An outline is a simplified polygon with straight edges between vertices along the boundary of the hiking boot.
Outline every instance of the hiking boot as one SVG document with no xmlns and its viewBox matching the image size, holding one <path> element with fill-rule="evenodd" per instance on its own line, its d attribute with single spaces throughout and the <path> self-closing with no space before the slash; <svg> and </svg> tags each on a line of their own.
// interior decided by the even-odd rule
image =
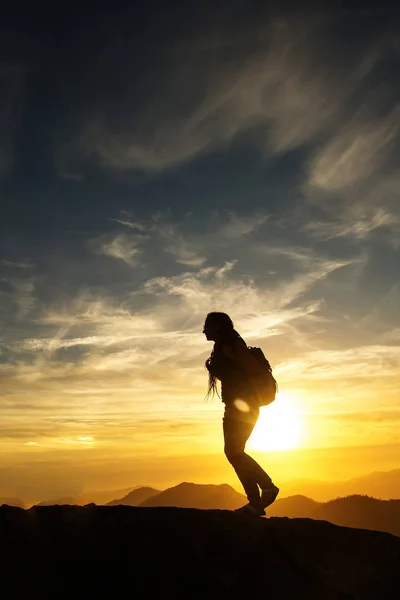
<svg viewBox="0 0 400 600">
<path fill-rule="evenodd" d="M 275 500 L 279 492 L 279 488 L 273 484 L 271 484 L 271 487 L 262 490 L 261 497 L 261 504 L 264 509 L 272 504 Z"/>
<path fill-rule="evenodd" d="M 247 504 L 235 510 L 234 512 L 238 512 L 240 514 L 244 514 L 256 516 L 261 516 L 265 515 L 265 511 L 264 510 L 261 506 L 257 507 L 250 503 Z"/>
</svg>

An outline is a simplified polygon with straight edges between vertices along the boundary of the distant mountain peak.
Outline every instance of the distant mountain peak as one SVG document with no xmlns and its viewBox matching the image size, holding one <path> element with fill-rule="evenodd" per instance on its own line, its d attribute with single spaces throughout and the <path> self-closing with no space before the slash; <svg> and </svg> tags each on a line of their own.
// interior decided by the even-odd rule
<svg viewBox="0 0 400 600">
<path fill-rule="evenodd" d="M 141 507 L 172 506 L 186 508 L 215 509 L 222 509 L 233 510 L 241 506 L 246 503 L 246 498 L 227 484 L 200 484 L 189 482 L 184 482 L 167 489 L 162 492 L 147 499 L 140 504 Z"/>
<path fill-rule="evenodd" d="M 226 483 L 216 484 L 209 484 L 189 482 L 182 482 L 178 484 L 166 489 L 182 489 L 186 488 L 193 489 L 230 489 L 235 491 L 233 487 Z"/>
<path fill-rule="evenodd" d="M 123 497 L 119 499 L 115 499 L 111 501 L 106 504 L 108 506 L 125 505 L 132 506 L 136 506 L 140 504 L 144 501 L 151 497 L 160 493 L 160 490 L 145 486 L 145 487 L 136 488 Z"/>
</svg>

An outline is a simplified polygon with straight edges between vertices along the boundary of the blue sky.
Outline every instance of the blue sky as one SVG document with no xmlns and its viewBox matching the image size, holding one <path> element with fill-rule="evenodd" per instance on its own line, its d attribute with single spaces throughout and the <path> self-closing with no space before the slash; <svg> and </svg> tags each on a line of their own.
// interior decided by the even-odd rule
<svg viewBox="0 0 400 600">
<path fill-rule="evenodd" d="M 311 3 L 301 10 L 278 4 L 233 2 L 160 4 L 150 1 L 140 8 L 98 7 L 90 13 L 70 7 L 62 15 L 34 8 L 22 20 L 16 10 L 2 26 L 0 130 L 0 377 L 3 411 L 0 445 L 8 460 L 29 464 L 32 452 L 75 449 L 150 456 L 204 452 L 204 436 L 212 430 L 210 449 L 217 449 L 219 406 L 202 404 L 206 382 L 203 364 L 211 349 L 201 334 L 204 317 L 211 310 L 226 310 L 248 343 L 261 345 L 273 364 L 289 409 L 300 416 L 303 447 L 399 444 L 399 259 L 400 237 L 399 182 L 399 11 L 384 2 L 379 8 L 346 9 L 334 2 L 322 10 Z"/>
</svg>

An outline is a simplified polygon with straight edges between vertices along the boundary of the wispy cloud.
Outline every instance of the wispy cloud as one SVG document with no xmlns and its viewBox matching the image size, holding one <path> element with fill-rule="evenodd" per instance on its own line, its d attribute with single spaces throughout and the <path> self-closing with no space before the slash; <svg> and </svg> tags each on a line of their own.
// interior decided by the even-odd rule
<svg viewBox="0 0 400 600">
<path fill-rule="evenodd" d="M 23 262 L 15 261 L 4 259 L 0 259 L 0 266 L 5 267 L 23 269 L 28 269 L 33 267 L 32 263 L 28 262 Z"/>
<path fill-rule="evenodd" d="M 138 221 L 132 221 L 129 217 L 129 215 L 127 215 L 120 219 L 114 219 L 112 220 L 123 225 L 131 229 L 141 231 L 148 231 L 148 226 L 145 224 Z"/>
<path fill-rule="evenodd" d="M 319 379 L 325 381 L 340 378 L 343 383 L 348 379 L 363 378 L 393 378 L 398 373 L 400 365 L 400 346 L 371 345 L 347 348 L 343 350 L 323 350 L 304 353 L 301 360 L 284 365 L 280 365 L 279 372 L 290 377 L 291 371 L 297 375 L 299 371 L 305 379 Z M 398 386 L 400 381 L 396 377 Z"/>
<path fill-rule="evenodd" d="M 283 390 L 296 390 L 307 398 L 305 408 L 312 410 L 317 397 L 324 397 L 324 410 L 331 410 L 336 401 L 336 381 L 347 382 L 338 409 L 350 398 L 360 398 L 360 381 L 384 378 L 385 401 L 389 407 L 396 389 L 396 375 L 399 365 L 398 348 L 382 340 L 377 345 L 353 346 L 341 351 L 329 349 L 336 339 L 324 336 L 326 352 L 321 349 L 316 332 L 328 319 L 325 312 L 332 278 L 344 271 L 358 269 L 359 257 L 339 258 L 325 256 L 310 247 L 285 243 L 279 236 L 269 239 L 264 228 L 274 229 L 274 222 L 261 213 L 242 215 L 231 213 L 215 216 L 198 228 L 193 238 L 189 235 L 185 219 L 180 222 L 160 213 L 156 219 L 132 220 L 127 216 L 120 220 L 127 249 L 141 249 L 143 262 L 149 261 L 145 244 L 158 240 L 161 248 L 175 259 L 175 274 L 165 274 L 158 263 L 157 274 L 125 288 L 123 293 L 91 291 L 41 305 L 34 315 L 24 312 L 35 332 L 8 339 L 0 370 L 2 393 L 8 408 L 2 435 L 4 439 L 32 441 L 51 447 L 69 439 L 72 446 L 81 434 L 98 437 L 110 435 L 110 427 L 115 427 L 116 435 L 123 435 L 123 427 L 152 416 L 157 410 L 179 421 L 183 409 L 196 412 L 202 404 L 206 388 L 204 361 L 210 350 L 201 333 L 205 315 L 211 310 L 224 310 L 232 316 L 238 329 L 248 343 L 261 344 L 266 350 Z M 190 252 L 200 251 L 203 235 L 206 241 L 206 257 L 213 257 L 210 266 L 183 263 L 181 253 L 168 246 L 175 238 L 184 240 Z M 279 278 L 259 278 L 253 262 L 256 255 L 265 269 L 275 265 Z M 37 426 L 17 428 L 24 404 L 28 415 L 35 413 Z M 27 309 L 34 289 L 22 281 L 19 290 L 22 305 Z M 231 261 L 216 259 L 221 248 L 229 250 Z M 96 250 L 116 237 L 98 237 Z M 326 390 L 326 381 L 332 382 L 331 390 Z M 98 252 L 97 260 L 104 260 L 103 253 Z M 161 434 L 172 443 L 173 436 Z M 280 271 L 283 263 L 291 268 Z M 127 262 L 118 254 L 112 257 Z"/>
<path fill-rule="evenodd" d="M 135 385 L 140 385 L 140 381 L 152 381 L 157 390 L 160 383 L 154 375 L 154 365 L 162 365 L 159 374 L 164 386 L 178 376 L 182 368 L 192 369 L 204 351 L 201 329 L 206 313 L 216 308 L 233 314 L 243 335 L 255 339 L 284 333 L 291 322 L 309 319 L 321 309 L 320 301 L 301 300 L 305 292 L 334 271 L 344 266 L 343 262 L 312 260 L 302 272 L 266 292 L 253 282 L 233 275 L 234 262 L 218 267 L 210 267 L 169 277 L 153 277 L 126 298 L 122 305 L 100 298 L 83 296 L 66 305 L 48 309 L 35 321 L 43 327 L 56 327 L 56 332 L 52 337 L 26 338 L 9 345 L 18 354 L 34 353 L 36 360 L 21 364 L 20 360 L 3 368 L 3 372 L 28 382 L 71 378 L 79 380 L 93 377 L 95 373 L 106 372 L 115 376 L 122 373 L 127 377 L 135 367 Z M 56 352 L 79 347 L 91 349 L 90 353 L 86 352 L 77 359 L 63 362 Z M 171 380 L 171 369 L 175 374 Z"/>
<path fill-rule="evenodd" d="M 239 41 L 235 32 L 223 31 L 217 44 L 207 41 L 205 48 L 202 32 L 189 43 L 182 39 L 163 58 L 163 73 L 154 73 L 155 81 L 159 80 L 159 93 L 153 95 L 151 104 L 140 116 L 141 127 L 128 127 L 129 118 L 122 128 L 112 127 L 104 111 L 98 114 L 84 129 L 76 139 L 75 150 L 112 168 L 124 170 L 133 168 L 151 171 L 159 171 L 188 161 L 200 154 L 228 144 L 240 133 L 256 126 L 261 135 L 261 147 L 268 153 L 277 154 L 293 149 L 327 133 L 340 122 L 347 101 L 363 83 L 382 55 L 384 45 L 379 38 L 359 43 L 341 64 L 340 73 L 335 71 L 336 43 L 329 34 L 330 20 L 314 18 L 309 15 L 303 19 L 275 19 L 264 27 L 258 26 L 256 40 L 246 32 Z M 354 157 L 355 173 L 345 176 L 354 178 L 360 168 L 367 168 L 376 152 L 392 134 L 384 125 L 375 130 L 365 127 L 352 142 L 354 133 L 347 132 L 329 146 L 316 162 L 313 179 L 320 185 L 332 185 L 334 164 L 338 167 L 345 153 L 359 154 L 358 163 Z M 224 48 L 233 44 L 239 46 L 241 53 L 235 53 L 236 61 L 226 59 Z M 186 60 L 182 60 L 183 47 Z M 362 146 L 362 153 L 355 151 Z"/>
<path fill-rule="evenodd" d="M 327 240 L 339 237 L 347 237 L 358 240 L 364 240 L 374 232 L 378 230 L 383 230 L 392 240 L 396 239 L 400 233 L 400 217 L 390 212 L 383 207 L 374 208 L 357 204 L 352 206 L 350 205 L 337 215 L 335 220 L 318 221 L 314 220 L 310 221 L 304 225 L 304 230 L 309 232 L 319 238 Z"/>
<path fill-rule="evenodd" d="M 384 332 L 381 337 L 382 341 L 385 342 L 400 343 L 400 326 L 389 331 Z"/>
<path fill-rule="evenodd" d="M 158 213 L 155 218 L 152 229 L 162 242 L 164 251 L 175 257 L 178 263 L 196 266 L 202 266 L 212 254 L 222 248 L 230 247 L 234 241 L 237 245 L 247 242 L 249 237 L 262 227 L 268 219 L 268 215 L 264 213 L 248 214 L 239 215 L 232 211 L 228 210 L 221 213 L 215 212 L 211 214 L 205 230 L 200 232 L 191 231 L 171 221 L 165 213 Z"/>
<path fill-rule="evenodd" d="M 246 243 L 249 237 L 262 228 L 269 216 L 265 213 L 259 212 L 253 214 L 238 214 L 231 210 L 227 210 L 219 213 L 215 211 L 211 215 L 200 233 L 198 223 L 191 221 L 190 214 L 178 222 L 173 220 L 168 211 L 159 211 L 146 221 L 132 220 L 127 217 L 114 220 L 123 226 L 127 231 L 117 233 L 113 236 L 101 236 L 89 241 L 89 246 L 94 252 L 118 259 L 133 267 L 137 266 L 139 257 L 149 246 L 173 257 L 178 264 L 196 267 L 200 267 L 206 263 L 209 258 L 222 249 L 231 248 L 234 241 L 238 245 Z"/>
<path fill-rule="evenodd" d="M 102 254 L 111 258 L 121 260 L 131 267 L 136 267 L 139 263 L 139 259 L 141 252 L 140 248 L 138 247 L 145 237 L 141 235 L 127 235 L 123 233 L 119 233 L 114 236 L 104 235 L 90 240 L 89 246 L 95 253 Z"/>
<path fill-rule="evenodd" d="M 383 119 L 367 122 L 359 115 L 349 123 L 344 123 L 342 130 L 329 141 L 316 155 L 311 166 L 310 184 L 326 190 L 340 190 L 360 183 L 372 177 L 383 163 L 394 141 L 398 136 L 400 117 L 400 112 L 397 106 L 389 115 Z"/>
<path fill-rule="evenodd" d="M 17 320 L 22 320 L 33 308 L 35 306 L 36 300 L 33 293 L 35 288 L 35 278 L 19 279 L 15 279 L 13 278 L 9 280 L 13 290 L 12 297 L 12 301 L 16 308 L 16 316 Z"/>
<path fill-rule="evenodd" d="M 188 232 L 186 234 L 173 223 L 164 218 L 163 214 L 158 214 L 152 228 L 153 232 L 160 240 L 164 251 L 173 256 L 178 263 L 189 266 L 198 267 L 204 264 L 207 259 L 208 250 L 206 240 L 198 236 L 192 235 Z"/>
<path fill-rule="evenodd" d="M 144 378 L 153 377 L 150 366 L 159 362 L 165 365 L 165 378 L 169 369 L 178 369 L 183 355 L 185 363 L 193 361 L 191 368 L 204 350 L 200 333 L 205 315 L 211 310 L 224 310 L 233 316 L 244 336 L 254 339 L 293 333 L 293 324 L 323 318 L 323 287 L 314 298 L 311 293 L 315 286 L 321 286 L 334 273 L 344 268 L 357 269 L 359 258 L 335 259 L 319 256 L 309 248 L 282 245 L 282 241 L 265 243 L 259 229 L 270 224 L 266 214 L 256 213 L 243 216 L 230 212 L 224 215 L 216 215 L 204 225 L 205 231 L 189 235 L 180 223 L 160 214 L 148 221 L 132 222 L 141 231 L 130 239 L 128 233 L 117 234 L 118 245 L 101 236 L 95 240 L 97 252 L 111 247 L 120 249 L 112 257 L 133 262 L 139 241 L 154 244 L 154 239 L 158 239 L 164 251 L 173 255 L 180 272 L 175 275 L 149 277 L 118 298 L 88 292 L 45 308 L 35 317 L 35 327 L 42 327 L 41 337 L 26 337 L 8 344 L 17 354 L 36 353 L 35 364 L 23 376 L 32 379 L 35 368 L 46 377 L 46 364 L 59 361 L 58 352 L 79 349 L 79 354 L 68 359 L 68 377 L 73 371 L 77 377 L 100 371 L 127 373 L 135 365 L 140 368 Z M 274 281 L 254 279 L 253 262 L 257 254 L 262 263 L 274 265 L 278 268 L 282 258 L 290 262 L 291 268 Z M 173 247 L 174 240 L 184 240 L 186 256 L 200 256 L 200 248 L 217 265 L 205 267 L 198 261 L 183 260 L 180 246 Z M 233 260 L 225 261 L 217 258 L 220 248 L 227 248 Z M 130 220 L 124 220 L 124 227 L 132 229 Z M 142 246 L 143 260 L 149 259 Z M 28 297 L 21 297 L 21 302 L 28 302 Z M 137 372 L 136 383 L 142 377 Z M 182 271 L 182 265 L 191 268 Z"/>
</svg>

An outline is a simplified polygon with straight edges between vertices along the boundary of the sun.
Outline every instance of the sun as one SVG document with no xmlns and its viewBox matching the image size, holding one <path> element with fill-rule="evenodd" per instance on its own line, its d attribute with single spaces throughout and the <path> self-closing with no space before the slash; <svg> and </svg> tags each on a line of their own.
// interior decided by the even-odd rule
<svg viewBox="0 0 400 600">
<path fill-rule="evenodd" d="M 261 409 L 259 418 L 255 427 L 248 441 L 248 446 L 255 450 L 273 450 L 273 451 L 294 449 L 300 446 L 303 430 L 301 418 L 296 407 L 296 403 L 293 395 L 287 392 L 279 392 L 274 403 L 265 408 Z"/>
</svg>

